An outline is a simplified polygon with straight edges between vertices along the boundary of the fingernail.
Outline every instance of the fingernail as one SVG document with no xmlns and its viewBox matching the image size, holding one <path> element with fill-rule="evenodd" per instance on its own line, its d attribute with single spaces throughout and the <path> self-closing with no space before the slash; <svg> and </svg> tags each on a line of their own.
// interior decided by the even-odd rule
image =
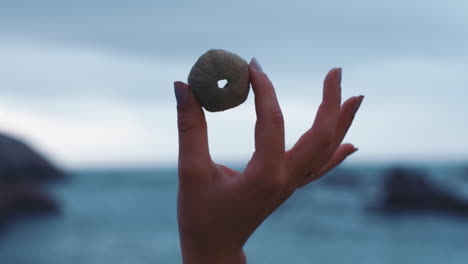
<svg viewBox="0 0 468 264">
<path fill-rule="evenodd" d="M 364 98 L 364 97 L 362 94 L 361 97 L 360 95 L 355 103 L 354 110 L 356 113 L 360 107 L 361 104 Z"/>
<path fill-rule="evenodd" d="M 188 96 L 188 92 L 185 84 L 181 82 L 174 82 L 174 90 L 177 102 L 177 105 L 180 106 L 184 105 L 187 100 Z"/>
<path fill-rule="evenodd" d="M 252 68 L 257 71 L 260 72 L 264 73 L 263 72 L 263 70 L 257 59 L 254 57 L 253 59 L 252 57 L 251 64 Z"/>
<path fill-rule="evenodd" d="M 339 85 L 341 85 L 342 77 L 342 68 L 336 68 L 335 75 L 337 76 L 335 76 L 337 81 Z"/>
<path fill-rule="evenodd" d="M 354 149 L 350 154 L 350 155 L 354 153 L 359 150 L 358 148 L 354 148 Z"/>
</svg>

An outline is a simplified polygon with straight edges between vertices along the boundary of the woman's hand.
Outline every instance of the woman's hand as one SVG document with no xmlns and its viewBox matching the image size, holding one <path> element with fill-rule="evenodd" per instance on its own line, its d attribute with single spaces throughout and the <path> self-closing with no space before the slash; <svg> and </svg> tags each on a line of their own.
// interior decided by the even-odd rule
<svg viewBox="0 0 468 264">
<path fill-rule="evenodd" d="M 244 172 L 238 172 L 216 163 L 211 159 L 208 146 L 207 126 L 203 110 L 186 83 L 178 82 L 174 84 L 178 107 L 179 149 L 179 168 L 178 219 L 183 258 L 185 264 L 201 263 L 206 264 L 214 263 L 233 264 L 246 263 L 243 246 L 254 231 L 269 215 L 292 195 L 296 189 L 317 179 L 338 165 L 348 156 L 357 150 L 352 144 L 341 144 L 364 97 L 352 97 L 341 105 L 341 69 L 333 69 L 327 75 L 324 82 L 323 99 L 312 127 L 298 141 L 290 151 L 285 151 L 284 125 L 283 116 L 272 83 L 254 58 L 250 64 L 250 79 L 255 96 L 255 103 L 257 119 L 255 130 L 255 151 Z"/>
</svg>

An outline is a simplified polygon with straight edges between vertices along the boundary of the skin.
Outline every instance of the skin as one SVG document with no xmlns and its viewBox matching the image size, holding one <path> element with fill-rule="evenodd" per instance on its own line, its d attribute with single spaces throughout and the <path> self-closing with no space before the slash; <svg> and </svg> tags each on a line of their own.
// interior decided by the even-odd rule
<svg viewBox="0 0 468 264">
<path fill-rule="evenodd" d="M 178 106 L 179 150 L 179 168 L 178 217 L 183 260 L 185 264 L 211 263 L 238 264 L 247 263 L 242 247 L 260 224 L 298 189 L 318 179 L 332 169 L 357 150 L 352 144 L 341 144 L 363 99 L 363 96 L 351 97 L 341 105 L 341 69 L 332 69 L 325 78 L 323 92 L 323 99 L 312 126 L 289 151 L 285 151 L 284 120 L 273 86 L 256 59 L 249 64 L 250 80 L 255 96 L 255 104 L 257 120 L 255 130 L 255 151 L 244 172 L 239 172 L 214 162 L 210 155 L 208 146 L 207 125 L 203 111 L 187 84 L 180 82 L 174 82 Z"/>
</svg>

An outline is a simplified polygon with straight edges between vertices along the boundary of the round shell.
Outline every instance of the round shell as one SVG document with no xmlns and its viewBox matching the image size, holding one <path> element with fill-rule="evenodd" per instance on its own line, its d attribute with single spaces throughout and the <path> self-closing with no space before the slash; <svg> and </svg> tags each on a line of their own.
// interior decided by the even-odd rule
<svg viewBox="0 0 468 264">
<path fill-rule="evenodd" d="M 202 55 L 193 66 L 188 77 L 188 82 L 195 96 L 203 107 L 207 110 L 212 112 L 223 111 L 238 106 L 247 99 L 249 91 L 249 67 L 247 62 L 237 55 L 221 49 L 211 49 Z M 218 87 L 218 80 L 226 80 L 227 84 L 223 88 Z"/>
</svg>

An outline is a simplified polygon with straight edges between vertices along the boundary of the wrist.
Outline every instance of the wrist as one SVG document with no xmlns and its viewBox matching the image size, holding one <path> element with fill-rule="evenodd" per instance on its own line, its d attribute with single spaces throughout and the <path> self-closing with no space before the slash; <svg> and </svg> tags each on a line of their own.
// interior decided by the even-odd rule
<svg viewBox="0 0 468 264">
<path fill-rule="evenodd" d="M 224 250 L 217 249 L 207 250 L 202 249 L 199 247 L 190 247 L 186 245 L 182 245 L 182 250 L 183 264 L 237 264 L 246 264 L 246 258 L 244 253 L 242 249 L 238 249 L 236 250 L 232 249 Z"/>
</svg>

